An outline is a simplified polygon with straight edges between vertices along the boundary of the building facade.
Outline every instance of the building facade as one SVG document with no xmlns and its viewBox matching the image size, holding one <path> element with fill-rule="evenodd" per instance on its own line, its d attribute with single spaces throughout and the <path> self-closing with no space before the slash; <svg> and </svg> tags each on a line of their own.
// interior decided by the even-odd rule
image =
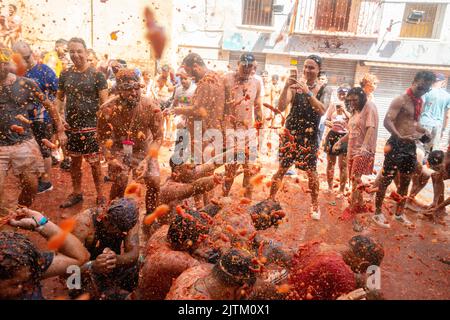
<svg viewBox="0 0 450 320">
<path fill-rule="evenodd" d="M 174 24 L 178 37 L 177 50 L 179 63 L 184 55 L 191 51 L 197 52 L 205 57 L 211 67 L 224 70 L 235 68 L 239 55 L 243 52 L 250 51 L 254 53 L 259 63 L 259 72 L 265 70 L 272 74 L 286 74 L 288 68 L 300 68 L 306 56 L 314 53 L 324 57 L 324 69 L 327 73 L 331 87 L 344 83 L 357 84 L 364 73 L 369 72 L 378 76 L 380 82 L 374 97 L 382 121 L 392 98 L 404 92 L 410 84 L 416 72 L 420 70 L 430 70 L 443 73 L 450 78 L 450 0 L 419 1 L 395 0 L 241 0 L 220 1 L 216 0 L 175 1 Z M 386 139 L 389 133 L 382 127 L 379 135 Z"/>
</svg>

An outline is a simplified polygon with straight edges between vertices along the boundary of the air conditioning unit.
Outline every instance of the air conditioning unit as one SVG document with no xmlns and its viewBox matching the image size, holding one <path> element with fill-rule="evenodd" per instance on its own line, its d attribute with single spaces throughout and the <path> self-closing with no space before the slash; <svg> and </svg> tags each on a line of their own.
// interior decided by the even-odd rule
<svg viewBox="0 0 450 320">
<path fill-rule="evenodd" d="M 419 24 L 423 19 L 425 15 L 425 11 L 413 10 L 411 10 L 406 20 L 407 23 L 415 24 Z"/>
<path fill-rule="evenodd" d="M 276 13 L 280 14 L 284 12 L 284 5 L 273 5 L 273 13 Z"/>
</svg>

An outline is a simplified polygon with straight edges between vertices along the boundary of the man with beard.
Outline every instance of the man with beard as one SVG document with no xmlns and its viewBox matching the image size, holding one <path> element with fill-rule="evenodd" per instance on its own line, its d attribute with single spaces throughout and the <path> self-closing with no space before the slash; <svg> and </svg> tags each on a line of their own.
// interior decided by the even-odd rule
<svg viewBox="0 0 450 320">
<path fill-rule="evenodd" d="M 239 300 L 247 296 L 256 280 L 254 256 L 247 251 L 242 249 L 232 248 L 225 253 L 214 265 L 210 264 L 201 264 L 188 269 L 181 274 L 173 283 L 165 300 Z"/>
<path fill-rule="evenodd" d="M 139 176 L 143 178 L 146 186 L 146 211 L 149 215 L 156 207 L 158 202 L 160 186 L 160 175 L 157 157 L 162 140 L 162 121 L 160 108 L 152 98 L 142 97 L 139 80 L 133 69 L 122 69 L 117 74 L 117 90 L 118 96 L 101 107 L 98 124 L 98 139 L 104 146 L 103 150 L 109 166 L 109 176 L 113 183 L 111 188 L 110 199 L 122 197 L 127 186 L 130 170 L 137 169 Z"/>
<path fill-rule="evenodd" d="M 251 131 L 254 130 L 255 126 L 262 126 L 262 111 L 261 84 L 252 74 L 256 67 L 256 61 L 252 53 L 248 53 L 242 54 L 238 63 L 238 68 L 237 72 L 230 73 L 225 76 L 225 80 L 226 92 L 230 94 L 226 98 L 226 116 L 230 117 L 229 122 L 229 129 L 236 133 L 244 133 L 244 148 L 250 148 L 251 146 L 249 139 L 257 140 L 256 130 L 252 136 Z M 243 187 L 246 190 L 244 196 L 251 199 L 252 195 L 252 186 L 250 182 L 252 175 L 255 171 L 250 163 L 249 155 L 245 155 L 245 159 L 239 159 L 239 163 L 243 163 L 244 170 Z M 224 196 L 228 196 L 235 178 L 235 174 L 241 164 L 227 164 L 225 168 L 226 177 L 223 190 Z M 238 142 L 243 138 L 238 136 Z M 240 151 L 245 153 L 245 149 Z"/>
<path fill-rule="evenodd" d="M 69 208 L 83 201 L 82 186 L 82 166 L 83 158 L 90 164 L 93 178 L 97 194 L 97 204 L 103 204 L 107 201 L 103 195 L 102 186 L 102 175 L 101 171 L 99 146 L 96 138 L 97 134 L 97 112 L 101 104 L 105 102 L 108 94 L 107 89 L 107 83 L 104 75 L 91 67 L 87 60 L 87 48 L 84 40 L 77 38 L 72 38 L 68 44 L 70 56 L 75 66 L 66 71 L 62 72 L 59 82 L 59 88 L 57 94 L 57 103 L 61 111 L 66 98 L 66 104 L 65 108 L 66 114 L 66 125 L 68 132 L 68 139 L 67 150 L 72 159 L 71 168 L 71 176 L 73 191 L 68 198 L 60 207 L 63 208 Z"/>
<path fill-rule="evenodd" d="M 436 78 L 432 72 L 426 71 L 422 71 L 417 73 L 411 86 L 404 94 L 394 99 L 389 108 L 384 121 L 384 125 L 388 131 L 392 134 L 388 140 L 385 149 L 385 157 L 382 175 L 379 185 L 379 189 L 376 196 L 376 211 L 373 217 L 374 222 L 380 226 L 388 229 L 390 226 L 382 212 L 382 206 L 387 188 L 398 172 L 400 180 L 398 194 L 403 197 L 399 200 L 394 219 L 406 226 L 412 225 L 403 212 L 412 175 L 416 170 L 417 165 L 416 146 L 417 140 L 427 143 L 430 139 L 430 133 L 420 126 L 419 121 L 423 105 L 422 96 L 431 90 L 431 87 Z"/>
<path fill-rule="evenodd" d="M 11 51 L 6 48 L 0 48 L 0 209 L 3 204 L 3 195 L 5 184 L 5 180 L 9 169 L 12 169 L 13 174 L 19 178 L 22 189 L 19 199 L 19 205 L 26 206 L 30 206 L 37 191 L 38 183 L 38 175 L 44 173 L 44 165 L 39 148 L 34 138 L 30 127 L 29 112 L 33 111 L 36 105 L 42 105 L 48 110 L 57 127 L 58 136 L 61 143 L 64 144 L 67 138 L 64 133 L 64 128 L 55 107 L 44 95 L 34 81 L 26 78 L 18 77 L 10 72 Z"/>
</svg>

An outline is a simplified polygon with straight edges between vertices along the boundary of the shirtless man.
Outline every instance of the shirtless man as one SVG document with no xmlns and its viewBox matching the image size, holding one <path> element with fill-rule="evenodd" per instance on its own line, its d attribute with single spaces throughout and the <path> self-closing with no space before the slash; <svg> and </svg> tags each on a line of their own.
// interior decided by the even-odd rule
<svg viewBox="0 0 450 320">
<path fill-rule="evenodd" d="M 218 73 L 208 69 L 202 58 L 197 53 L 191 53 L 184 58 L 182 66 L 187 74 L 195 79 L 197 86 L 194 96 L 192 98 L 192 106 L 177 107 L 173 109 L 174 115 L 183 115 L 187 117 L 187 126 L 191 135 L 191 152 L 194 152 L 194 121 L 202 121 L 202 133 L 209 129 L 214 129 L 223 130 L 224 109 L 225 101 L 225 89 L 223 80 Z M 202 141 L 199 141 L 199 146 L 202 146 Z"/>
<path fill-rule="evenodd" d="M 391 227 L 382 212 L 382 206 L 387 188 L 394 178 L 397 173 L 399 173 L 400 180 L 398 192 L 403 198 L 398 204 L 395 215 L 395 219 L 406 226 L 412 225 L 403 212 L 406 201 L 406 197 L 411 179 L 412 174 L 415 172 L 417 164 L 416 155 L 416 140 L 421 140 L 425 142 L 430 139 L 430 134 L 420 126 L 419 119 L 422 109 L 423 102 L 421 98 L 424 94 L 430 90 L 432 85 L 435 80 L 435 76 L 432 72 L 422 71 L 417 73 L 411 86 L 404 94 L 394 99 L 389 108 L 384 121 L 384 125 L 391 135 L 385 148 L 386 152 L 382 175 L 379 184 L 379 190 L 376 196 L 376 210 L 375 214 L 372 218 L 375 223 L 384 228 Z"/>
<path fill-rule="evenodd" d="M 238 71 L 230 73 L 225 76 L 225 83 L 227 95 L 226 100 L 226 115 L 230 118 L 227 127 L 238 131 L 241 130 L 246 133 L 262 123 L 262 109 L 261 84 L 255 77 L 251 76 L 252 71 L 256 68 L 256 61 L 252 53 L 248 53 L 242 54 L 238 63 Z M 252 175 L 255 171 L 249 161 L 248 156 L 246 156 L 244 166 L 243 188 L 245 188 L 245 197 L 251 199 L 253 186 L 249 183 Z M 239 167 L 239 164 L 227 164 L 225 168 L 226 177 L 223 190 L 223 195 L 228 196 L 235 178 L 235 174 Z M 247 136 L 246 134 L 245 139 L 257 139 L 257 136 Z M 250 147 L 247 140 L 244 147 Z"/>
<path fill-rule="evenodd" d="M 81 270 L 84 274 L 83 288 L 89 291 L 93 297 L 100 299 L 105 292 L 120 292 L 124 290 L 129 293 L 135 289 L 138 279 L 139 237 L 138 206 L 134 199 L 128 198 L 123 198 L 112 201 L 108 209 L 99 208 L 89 209 L 75 216 L 76 221 L 75 228 L 72 233 L 83 243 L 90 253 L 90 261 L 83 265 Z M 127 295 L 123 291 L 123 298 Z"/>
<path fill-rule="evenodd" d="M 174 221 L 169 225 L 164 225 L 153 234 L 148 243 L 145 252 L 145 261 L 141 269 L 140 274 L 139 284 L 137 289 L 132 296 L 133 299 L 146 300 L 163 300 L 168 293 L 173 280 L 177 278 L 181 273 L 190 268 L 202 264 L 199 260 L 191 255 L 200 241 L 202 235 L 208 231 L 208 226 L 205 220 L 201 217 L 199 212 L 187 211 L 193 220 L 178 215 Z"/>
<path fill-rule="evenodd" d="M 117 73 L 117 97 L 102 106 L 98 122 L 98 137 L 103 146 L 103 150 L 109 166 L 110 177 L 113 181 L 110 194 L 110 200 L 123 196 L 128 182 L 129 175 L 131 170 L 138 169 L 135 173 L 141 176 L 146 186 L 146 214 L 152 213 L 156 207 L 159 200 L 160 178 L 159 167 L 157 156 L 162 140 L 162 121 L 160 109 L 156 102 L 150 98 L 142 97 L 138 78 L 133 70 L 123 69 Z"/>
<path fill-rule="evenodd" d="M 212 129 L 216 129 L 223 133 L 224 106 L 225 104 L 225 91 L 224 82 L 221 76 L 217 73 L 208 69 L 202 58 L 197 53 L 190 53 L 183 59 L 182 67 L 189 77 L 194 78 L 197 87 L 192 98 L 192 105 L 173 108 L 174 115 L 184 115 L 187 119 L 187 133 L 189 133 L 189 141 L 182 140 L 184 144 L 177 143 L 176 148 L 181 148 L 185 150 L 190 143 L 190 150 L 192 157 L 197 154 L 201 155 L 201 159 L 194 159 L 201 162 L 204 160 L 203 154 L 204 148 L 213 141 L 211 139 L 203 141 L 203 136 L 206 131 Z M 195 137 L 194 132 L 194 123 L 201 120 L 202 128 L 201 137 L 202 141 L 194 141 Z M 208 204 L 210 196 L 205 193 L 203 199 L 204 205 Z"/>
<path fill-rule="evenodd" d="M 210 264 L 201 264 L 186 270 L 174 281 L 165 300 L 239 300 L 247 296 L 256 280 L 256 276 L 254 270 L 256 266 L 253 259 L 253 255 L 244 250 L 233 248 L 224 254 L 214 265 Z"/>
</svg>

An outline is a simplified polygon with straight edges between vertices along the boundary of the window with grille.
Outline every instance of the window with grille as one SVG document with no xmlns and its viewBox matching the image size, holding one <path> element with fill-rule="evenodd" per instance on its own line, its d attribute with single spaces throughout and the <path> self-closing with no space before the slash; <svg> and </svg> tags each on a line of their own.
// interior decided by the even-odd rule
<svg viewBox="0 0 450 320">
<path fill-rule="evenodd" d="M 268 26 L 272 26 L 273 22 L 273 0 L 243 0 L 243 12 L 242 25 Z"/>
<path fill-rule="evenodd" d="M 315 30 L 334 31 L 348 31 L 349 26 L 350 14 L 352 2 L 351 0 L 318 0 L 317 5 L 315 24 Z"/>
<path fill-rule="evenodd" d="M 417 38 L 438 38 L 440 26 L 439 21 L 436 21 L 442 11 L 441 5 L 437 4 L 411 3 L 407 3 L 405 7 L 400 35 L 400 37 Z"/>
</svg>

